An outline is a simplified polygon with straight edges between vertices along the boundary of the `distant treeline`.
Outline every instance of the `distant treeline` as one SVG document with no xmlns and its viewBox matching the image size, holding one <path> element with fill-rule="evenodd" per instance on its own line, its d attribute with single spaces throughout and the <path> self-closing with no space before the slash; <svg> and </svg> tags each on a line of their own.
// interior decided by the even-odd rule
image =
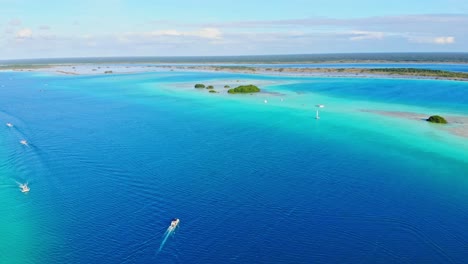
<svg viewBox="0 0 468 264">
<path fill-rule="evenodd" d="M 468 73 L 459 72 L 455 72 L 439 70 L 424 69 L 408 68 L 374 68 L 372 69 L 363 69 L 364 72 L 375 73 L 395 74 L 399 75 L 403 75 L 426 76 L 437 77 L 452 78 L 468 78 Z"/>
<path fill-rule="evenodd" d="M 284 55 L 266 55 L 244 56 L 195 56 L 165 57 L 105 57 L 99 58 L 95 57 L 91 58 L 54 58 L 10 60 L 0 60 L 0 64 L 52 64 L 75 63 L 316 63 L 333 62 L 337 63 L 342 62 L 398 62 L 406 63 L 413 62 L 441 62 L 468 63 L 468 53 L 336 53 L 334 54 L 306 54 Z"/>
</svg>

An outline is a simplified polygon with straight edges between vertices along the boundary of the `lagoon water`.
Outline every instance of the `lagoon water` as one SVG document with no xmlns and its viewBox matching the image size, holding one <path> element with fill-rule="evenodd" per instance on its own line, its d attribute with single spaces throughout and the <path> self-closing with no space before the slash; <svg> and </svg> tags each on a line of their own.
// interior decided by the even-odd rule
<svg viewBox="0 0 468 264">
<path fill-rule="evenodd" d="M 468 250 L 468 140 L 427 122 L 377 114 L 373 110 L 468 116 L 468 83 L 451 81 L 359 78 L 281 77 L 219 73 L 167 72 L 114 75 L 93 75 L 71 76 L 31 73 L 3 72 L 0 76 L 0 121 L 14 123 L 13 129 L 3 125 L 0 135 L 0 263 L 466 263 Z M 234 85 L 244 81 L 258 85 L 267 93 L 252 95 L 227 95 L 221 85 Z M 180 226 L 159 251 L 166 229 L 174 216 L 181 220 Z M 193 89 L 193 83 L 213 84 L 220 93 L 211 95 L 204 89 Z M 27 195 L 19 192 L 18 183 L 28 182 L 32 189 Z M 325 104 L 319 121 L 315 119 L 315 104 Z M 18 144 L 21 139 L 29 140 L 29 147 Z"/>
</svg>

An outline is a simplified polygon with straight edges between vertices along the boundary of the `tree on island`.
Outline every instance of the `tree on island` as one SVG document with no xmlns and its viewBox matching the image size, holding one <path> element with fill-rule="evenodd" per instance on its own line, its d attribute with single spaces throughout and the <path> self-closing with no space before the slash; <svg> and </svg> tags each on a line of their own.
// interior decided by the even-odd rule
<svg viewBox="0 0 468 264">
<path fill-rule="evenodd" d="M 209 93 L 219 93 L 217 91 L 213 90 L 209 90 Z"/>
<path fill-rule="evenodd" d="M 214 89 L 214 86 L 210 85 L 205 88 L 207 89 Z"/>
<path fill-rule="evenodd" d="M 224 88 L 226 88 L 226 89 L 231 87 L 229 85 L 225 85 Z"/>
<path fill-rule="evenodd" d="M 205 88 L 205 85 L 203 84 L 195 84 L 195 88 Z"/>
<path fill-rule="evenodd" d="M 235 88 L 233 88 L 228 90 L 228 93 L 232 94 L 241 93 L 253 93 L 260 92 L 260 90 L 257 86 L 253 85 L 241 85 L 243 86 L 239 86 Z"/>
<path fill-rule="evenodd" d="M 432 123 L 444 124 L 448 124 L 447 123 L 446 119 L 438 115 L 432 115 L 434 116 L 431 116 L 427 119 L 425 120 Z"/>
</svg>

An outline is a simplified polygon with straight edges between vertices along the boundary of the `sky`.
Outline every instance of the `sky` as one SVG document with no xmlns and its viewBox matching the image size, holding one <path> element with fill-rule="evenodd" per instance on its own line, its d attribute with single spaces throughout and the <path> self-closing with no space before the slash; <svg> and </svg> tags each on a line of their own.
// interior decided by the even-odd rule
<svg viewBox="0 0 468 264">
<path fill-rule="evenodd" d="M 0 0 L 0 59 L 130 56 L 201 56 L 334 53 L 373 52 L 468 52 L 468 0 L 394 0 L 390 1 L 368 0 L 339 1 L 335 0 L 238 0 L 234 1 L 212 0 L 154 0 L 150 1 L 128 0 L 40 0 Z"/>
</svg>

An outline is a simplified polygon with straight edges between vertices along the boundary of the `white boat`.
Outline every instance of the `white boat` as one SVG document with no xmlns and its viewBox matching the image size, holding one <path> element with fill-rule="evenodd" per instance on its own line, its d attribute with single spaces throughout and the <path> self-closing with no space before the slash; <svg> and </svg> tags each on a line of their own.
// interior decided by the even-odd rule
<svg viewBox="0 0 468 264">
<path fill-rule="evenodd" d="M 180 221 L 179 219 L 175 218 L 171 221 L 170 227 L 169 225 L 169 230 L 174 230 L 178 225 Z"/>
<path fill-rule="evenodd" d="M 269 102 L 265 99 L 264 102 L 265 104 Z"/>
<path fill-rule="evenodd" d="M 27 184 L 26 182 L 25 184 L 21 184 L 19 185 L 21 192 L 26 193 L 30 191 L 30 189 Z"/>
<path fill-rule="evenodd" d="M 13 127 L 13 124 L 11 123 L 6 123 L 6 126 L 11 127 Z"/>
<path fill-rule="evenodd" d="M 25 140 L 21 140 L 20 143 L 27 146 L 28 144 L 29 143 Z"/>
</svg>

